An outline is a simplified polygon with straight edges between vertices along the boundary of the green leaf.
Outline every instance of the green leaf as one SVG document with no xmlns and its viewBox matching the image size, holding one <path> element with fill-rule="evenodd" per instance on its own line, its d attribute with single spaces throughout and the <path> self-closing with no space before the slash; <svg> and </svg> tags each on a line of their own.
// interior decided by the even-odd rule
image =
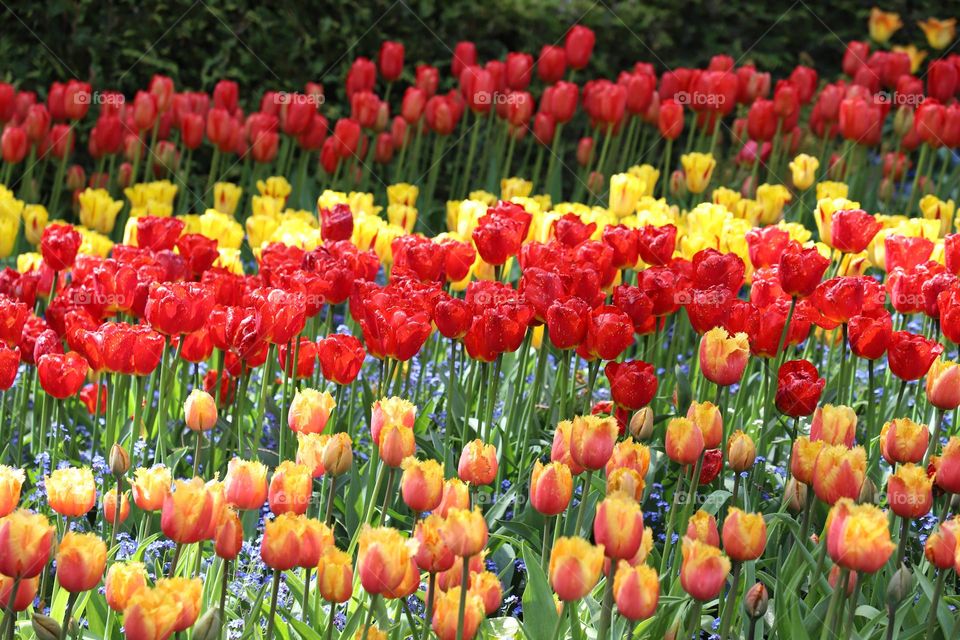
<svg viewBox="0 0 960 640">
<path fill-rule="evenodd" d="M 542 558 L 537 554 L 524 545 L 521 553 L 527 569 L 527 584 L 522 597 L 524 616 L 524 630 L 531 640 L 548 640 L 557 623 L 558 618 L 553 597 L 553 592 L 549 585 L 546 575 L 541 566 Z"/>
</svg>

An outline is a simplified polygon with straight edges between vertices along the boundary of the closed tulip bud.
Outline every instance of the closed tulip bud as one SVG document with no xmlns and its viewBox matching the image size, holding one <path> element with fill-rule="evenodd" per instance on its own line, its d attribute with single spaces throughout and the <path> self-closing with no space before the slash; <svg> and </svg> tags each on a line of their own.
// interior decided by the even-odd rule
<svg viewBox="0 0 960 640">
<path fill-rule="evenodd" d="M 678 199 L 684 198 L 687 194 L 687 185 L 684 172 L 678 169 L 670 173 L 668 184 L 669 186 L 671 195 Z"/>
<path fill-rule="evenodd" d="M 68 531 L 63 537 L 59 545 L 56 561 L 57 571 L 57 579 L 63 589 L 71 593 L 77 593 L 93 589 L 99 582 L 105 569 L 107 552 L 106 545 L 99 537 L 92 533 L 84 534 Z"/>
<path fill-rule="evenodd" d="M 52 617 L 37 613 L 34 613 L 31 619 L 31 626 L 38 640 L 59 640 L 63 635 L 62 629 L 59 623 Z"/>
<path fill-rule="evenodd" d="M 530 485 L 530 502 L 537 511 L 547 516 L 555 516 L 563 512 L 569 504 L 572 496 L 573 484 L 571 471 L 565 464 L 558 462 L 551 462 L 544 465 L 537 459 L 533 469 Z"/>
<path fill-rule="evenodd" d="M 694 464 L 705 449 L 704 437 L 700 429 L 689 418 L 673 418 L 667 425 L 665 440 L 665 452 L 672 461 L 682 465 Z"/>
<path fill-rule="evenodd" d="M 805 507 L 808 496 L 808 485 L 799 481 L 794 476 L 788 479 L 784 489 L 784 501 L 790 511 L 794 513 L 801 513 Z"/>
<path fill-rule="evenodd" d="M 131 483 L 134 502 L 139 509 L 146 511 L 158 511 L 163 507 L 165 499 L 171 492 L 172 477 L 170 469 L 161 464 L 148 468 L 139 468 L 134 471 L 134 478 Z"/>
<path fill-rule="evenodd" d="M 465 446 L 459 459 L 458 474 L 461 479 L 475 486 L 480 486 L 490 484 L 495 480 L 498 469 L 497 451 L 494 445 L 484 443 L 481 439 L 476 439 Z"/>
<path fill-rule="evenodd" d="M 437 596 L 431 622 L 431 627 L 439 640 L 456 640 L 461 637 L 465 640 L 470 640 L 475 637 L 479 626 L 484 617 L 484 605 L 482 599 L 476 594 L 468 591 L 465 601 L 465 606 L 463 618 L 462 631 L 458 631 L 460 616 L 461 587 L 457 586 L 445 592 L 441 592 Z"/>
<path fill-rule="evenodd" d="M 843 445 L 847 447 L 852 447 L 855 439 L 857 420 L 856 413 L 851 407 L 840 405 L 836 406 L 828 404 L 822 406 L 818 406 L 813 415 L 811 424 L 810 439 L 814 441 L 822 440 L 831 445 Z"/>
<path fill-rule="evenodd" d="M 491 615 L 498 610 L 502 601 L 503 590 L 499 579 L 497 575 L 489 571 L 483 571 L 477 573 L 471 574 L 469 580 L 469 593 L 475 595 L 480 598 L 483 604 L 485 615 Z"/>
<path fill-rule="evenodd" d="M 603 546 L 605 555 L 614 560 L 628 559 L 634 556 L 638 550 L 643 538 L 643 515 L 640 506 L 635 500 L 623 493 L 617 492 L 606 497 L 597 507 L 593 528 L 595 541 Z"/>
<path fill-rule="evenodd" d="M 933 504 L 933 480 L 923 467 L 910 463 L 898 465 L 895 472 L 888 477 L 887 488 L 887 500 L 891 510 L 900 517 L 909 519 L 921 517 L 929 512 Z"/>
<path fill-rule="evenodd" d="M 445 543 L 456 556 L 467 557 L 479 554 L 486 545 L 488 537 L 488 528 L 481 511 L 476 507 L 470 510 L 454 508 L 447 512 L 444 523 L 441 529 L 441 535 Z"/>
<path fill-rule="evenodd" d="M 955 362 L 945 361 L 941 356 L 934 361 L 926 376 L 926 393 L 928 402 L 939 409 L 948 410 L 956 409 L 960 404 L 960 365 Z"/>
<path fill-rule="evenodd" d="M 682 542 L 682 564 L 680 574 L 681 584 L 684 590 L 692 597 L 703 602 L 716 598 L 720 593 L 725 583 L 731 567 L 729 559 L 716 547 L 685 537 Z"/>
<path fill-rule="evenodd" d="M 298 566 L 304 517 L 300 515 L 287 512 L 265 522 L 260 551 L 261 558 L 265 565 L 273 570 L 286 571 Z"/>
<path fill-rule="evenodd" d="M 108 459 L 108 465 L 112 475 L 119 477 L 124 475 L 130 469 L 130 457 L 125 448 L 115 443 L 111 448 Z"/>
<path fill-rule="evenodd" d="M 224 480 L 227 501 L 241 510 L 249 510 L 260 509 L 266 500 L 268 491 L 266 466 L 258 461 L 249 461 L 234 457 L 229 463 L 226 476 Z"/>
<path fill-rule="evenodd" d="M 878 490 L 876 484 L 868 477 L 865 478 L 861 487 L 860 494 L 857 501 L 862 504 L 878 504 Z"/>
<path fill-rule="evenodd" d="M 290 512 L 303 515 L 307 511 L 312 493 L 312 470 L 308 467 L 285 459 L 276 469 L 270 481 L 268 492 L 268 501 L 271 511 L 276 514 Z"/>
<path fill-rule="evenodd" d="M 653 411 L 650 407 L 644 407 L 634 413 L 630 420 L 628 427 L 631 434 L 639 440 L 647 440 L 653 435 L 653 420 L 654 416 Z"/>
<path fill-rule="evenodd" d="M 78 517 L 86 514 L 92 509 L 96 501 L 96 486 L 92 472 L 89 468 L 68 468 L 54 470 L 49 476 L 45 477 L 45 485 L 47 493 L 47 500 L 51 509 L 66 517 Z"/>
<path fill-rule="evenodd" d="M 331 394 L 327 391 L 322 392 L 312 389 L 304 389 L 296 392 L 289 409 L 288 418 L 288 425 L 295 433 L 323 433 L 332 411 L 336 404 Z"/>
<path fill-rule="evenodd" d="M 729 438 L 727 444 L 727 461 L 730 468 L 736 472 L 746 471 L 752 467 L 756 458 L 756 449 L 753 440 L 741 430 L 737 430 Z"/>
<path fill-rule="evenodd" d="M 332 603 L 343 603 L 350 599 L 353 589 L 353 569 L 350 555 L 330 545 L 323 553 L 317 566 L 317 587 L 322 598 L 326 601 Z"/>
<path fill-rule="evenodd" d="M 4 465 L 0 465 L 0 517 L 8 516 L 18 505 L 20 498 L 22 485 L 25 479 L 24 471 L 20 469 L 15 469 Z"/>
<path fill-rule="evenodd" d="M 844 498 L 836 502 L 828 516 L 827 537 L 827 551 L 836 564 L 853 572 L 875 573 L 886 564 L 895 547 L 890 538 L 887 519 L 883 511 L 872 505 L 857 505 L 851 500 Z"/>
<path fill-rule="evenodd" d="M 341 432 L 331 435 L 323 448 L 322 461 L 325 473 L 334 476 L 339 476 L 344 474 L 351 468 L 353 459 L 352 441 L 349 435 Z"/>
<path fill-rule="evenodd" d="M 747 513 L 732 506 L 728 511 L 727 517 L 724 521 L 722 535 L 723 547 L 729 557 L 734 560 L 741 561 L 755 560 L 762 555 L 766 544 L 766 525 L 762 514 L 756 513 Z"/>
<path fill-rule="evenodd" d="M 701 338 L 699 350 L 700 367 L 704 377 L 720 386 L 728 386 L 740 382 L 750 355 L 750 348 L 747 334 L 742 332 L 731 335 L 723 327 L 716 327 L 706 332 Z"/>
<path fill-rule="evenodd" d="M 123 613 L 124 633 L 127 640 L 160 640 L 172 635 L 179 620 L 181 606 L 168 591 L 155 588 L 142 588 L 132 595 Z"/>
<path fill-rule="evenodd" d="M 444 518 L 451 509 L 468 509 L 470 505 L 469 489 L 466 483 L 457 478 L 450 478 L 445 481 L 441 501 L 435 511 Z"/>
<path fill-rule="evenodd" d="M 659 584 L 657 572 L 652 568 L 643 564 L 632 566 L 627 561 L 620 561 L 614 577 L 613 592 L 618 612 L 627 619 L 635 622 L 649 618 L 655 613 L 659 598 Z"/>
<path fill-rule="evenodd" d="M 744 608 L 751 620 L 756 620 L 763 617 L 766 613 L 768 606 L 769 598 L 769 594 L 767 589 L 763 583 L 758 582 L 747 591 L 744 597 Z"/>
<path fill-rule="evenodd" d="M 39 578 L 20 579 L 16 593 L 13 599 L 12 608 L 13 612 L 20 612 L 25 610 L 32 605 L 36 596 L 39 583 Z M 16 579 L 4 575 L 0 575 L 0 601 L 5 604 L 10 603 L 13 587 Z"/>
<path fill-rule="evenodd" d="M 948 569 L 955 566 L 955 554 L 960 533 L 960 519 L 955 517 L 944 522 L 928 536 L 924 549 L 925 556 L 930 563 L 941 569 Z"/>
<path fill-rule="evenodd" d="M 243 544 L 243 526 L 235 509 L 228 508 L 223 511 L 216 527 L 214 542 L 214 549 L 217 556 L 227 561 L 233 560 L 238 556 Z"/>
<path fill-rule="evenodd" d="M 385 425 L 380 433 L 379 454 L 385 465 L 395 468 L 401 466 L 403 460 L 414 454 L 416 447 L 413 429 L 397 423 L 390 422 Z"/>
<path fill-rule="evenodd" d="M 685 537 L 702 542 L 709 545 L 718 547 L 720 544 L 720 536 L 716 520 L 714 516 L 701 509 L 696 512 L 689 518 L 687 527 Z"/>
<path fill-rule="evenodd" d="M 711 402 L 700 402 L 694 401 L 689 406 L 686 417 L 693 422 L 702 434 L 705 448 L 710 449 L 716 448 L 721 444 L 723 433 L 723 419 L 718 407 Z"/>
<path fill-rule="evenodd" d="M 119 520 L 115 520 L 117 507 L 117 491 L 115 488 L 107 491 L 103 497 L 103 512 L 105 520 L 112 525 L 115 521 L 121 523 L 125 522 L 130 512 L 130 507 L 126 492 L 121 493 Z"/>
<path fill-rule="evenodd" d="M 812 441 L 806 436 L 800 436 L 795 441 L 793 445 L 791 457 L 791 473 L 796 480 L 807 485 L 813 484 L 814 468 L 818 455 L 825 445 L 824 441 Z"/>
<path fill-rule="evenodd" d="M 550 555 L 549 572 L 550 584 L 561 601 L 568 602 L 580 599 L 591 591 L 599 579 L 604 563 L 604 549 L 602 545 L 594 546 L 581 537 L 560 537 L 554 544 Z"/>
<path fill-rule="evenodd" d="M 907 418 L 897 418 L 889 422 L 885 423 L 881 430 L 879 442 L 881 454 L 890 464 L 905 463 L 919 463 L 923 458 L 928 448 L 929 432 L 925 425 L 921 425 Z"/>
<path fill-rule="evenodd" d="M 410 456 L 402 462 L 403 474 L 401 478 L 401 493 L 404 503 L 415 512 L 433 511 L 439 505 L 443 495 L 444 481 L 443 465 L 432 459 L 420 461 Z"/>
<path fill-rule="evenodd" d="M 372 528 L 366 524 L 360 535 L 357 568 L 363 588 L 371 595 L 375 595 L 392 591 L 400 585 L 406 575 L 409 562 L 415 551 L 416 543 L 402 536 L 399 531 L 388 527 Z"/>
<path fill-rule="evenodd" d="M 886 590 L 886 598 L 888 606 L 895 608 L 909 595 L 913 593 L 913 576 L 909 569 L 905 565 L 901 564 L 899 568 L 891 577 Z"/>
<path fill-rule="evenodd" d="M 194 626 L 191 636 L 193 640 L 216 640 L 219 638 L 223 622 L 222 612 L 218 606 L 210 609 L 199 618 Z"/>
<path fill-rule="evenodd" d="M 574 461 L 585 469 L 598 470 L 605 466 L 611 455 L 619 433 L 619 428 L 615 418 L 589 415 L 574 417 L 571 429 L 570 454 Z"/>
<path fill-rule="evenodd" d="M 813 488 L 817 497 L 828 504 L 832 505 L 842 498 L 854 500 L 859 498 L 866 471 L 866 453 L 862 446 L 849 449 L 841 445 L 824 446 L 817 456 L 813 472 Z"/>
<path fill-rule="evenodd" d="M 192 544 L 204 539 L 214 513 L 213 496 L 201 478 L 194 478 L 188 481 L 177 480 L 173 492 L 168 491 L 162 503 L 161 518 L 161 529 L 166 536 L 175 542 L 182 544 Z"/>
<path fill-rule="evenodd" d="M 205 391 L 198 389 L 194 389 L 187 398 L 184 404 L 185 421 L 188 428 L 196 432 L 208 431 L 215 426 L 218 418 L 217 404 L 213 397 Z"/>
</svg>

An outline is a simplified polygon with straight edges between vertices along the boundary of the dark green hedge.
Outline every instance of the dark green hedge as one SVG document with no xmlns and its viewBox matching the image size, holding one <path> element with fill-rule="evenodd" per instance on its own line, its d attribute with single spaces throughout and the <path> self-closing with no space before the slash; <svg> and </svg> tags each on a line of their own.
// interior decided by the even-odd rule
<svg viewBox="0 0 960 640">
<path fill-rule="evenodd" d="M 578 20 L 597 30 L 598 41 L 592 73 L 611 75 L 639 60 L 654 62 L 660 71 L 669 66 L 704 64 L 714 52 L 727 52 L 771 71 L 783 71 L 802 61 L 829 72 L 837 70 L 844 40 L 865 37 L 869 3 L 855 0 L 820 1 L 810 0 L 654 0 L 650 1 L 580 0 L 337 0 L 322 2 L 310 0 L 174 0 L 157 4 L 135 0 L 54 0 L 23 2 L 4 3 L 0 43 L 0 77 L 28 88 L 44 87 L 51 79 L 75 76 L 92 81 L 96 88 L 116 87 L 128 92 L 144 85 L 153 73 L 169 74 L 183 87 L 210 89 L 217 79 L 228 76 L 257 88 L 296 89 L 308 80 L 318 80 L 340 92 L 347 61 L 358 55 L 375 56 L 380 40 L 397 38 L 407 45 L 407 59 L 447 65 L 454 43 L 463 38 L 476 41 L 483 57 L 499 56 L 509 50 L 539 51 L 541 44 L 561 41 L 567 27 Z M 946 10 L 942 3 L 883 1 L 884 8 L 899 11 L 907 25 L 895 40 L 923 44 L 916 20 Z"/>
</svg>

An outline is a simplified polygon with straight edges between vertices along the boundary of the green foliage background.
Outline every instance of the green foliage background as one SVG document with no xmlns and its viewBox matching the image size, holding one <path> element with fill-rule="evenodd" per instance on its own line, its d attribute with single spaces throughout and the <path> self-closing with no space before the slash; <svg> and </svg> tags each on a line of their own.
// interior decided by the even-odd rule
<svg viewBox="0 0 960 640">
<path fill-rule="evenodd" d="M 180 87 L 209 90 L 222 76 L 236 79 L 259 96 L 262 89 L 298 89 L 308 80 L 322 81 L 336 105 L 348 62 L 358 55 L 374 57 L 382 39 L 399 39 L 406 44 L 408 62 L 433 62 L 446 71 L 454 44 L 461 39 L 474 39 L 484 59 L 522 49 L 536 54 L 544 43 L 561 42 L 568 25 L 579 21 L 595 29 L 598 39 L 591 74 L 611 76 L 638 61 L 652 61 L 660 72 L 669 66 L 702 65 L 716 52 L 725 52 L 767 70 L 783 72 L 799 62 L 814 63 L 823 73 L 837 70 L 846 39 L 865 38 L 870 2 L 851 0 L 822 1 L 808 0 L 477 0 L 467 1 L 445 0 L 175 0 L 155 4 L 138 0 L 7 0 L 0 9 L 0 77 L 26 88 L 44 91 L 51 80 L 76 76 L 91 81 L 96 89 L 117 88 L 129 93 L 146 84 L 153 73 L 170 74 Z M 916 20 L 948 11 L 944 3 L 886 0 L 883 9 L 899 11 L 906 25 L 894 38 L 896 42 L 925 45 Z"/>
</svg>

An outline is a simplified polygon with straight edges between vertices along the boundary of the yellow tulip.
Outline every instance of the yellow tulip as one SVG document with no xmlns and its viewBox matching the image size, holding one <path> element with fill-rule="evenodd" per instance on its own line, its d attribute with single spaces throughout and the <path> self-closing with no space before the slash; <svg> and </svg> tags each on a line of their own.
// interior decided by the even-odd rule
<svg viewBox="0 0 960 640">
<path fill-rule="evenodd" d="M 649 164 L 633 165 L 628 169 L 627 173 L 640 179 L 642 183 L 643 187 L 641 192 L 641 196 L 653 197 L 654 192 L 660 176 L 660 171 Z"/>
<path fill-rule="evenodd" d="M 317 205 L 318 209 L 331 209 L 338 204 L 348 204 L 347 196 L 346 193 L 334 191 L 327 189 L 322 192 L 318 199 Z"/>
<path fill-rule="evenodd" d="M 917 23 L 924 32 L 929 46 L 937 50 L 942 50 L 949 46 L 954 40 L 956 36 L 956 19 L 952 18 L 945 20 L 941 20 L 932 17 Z"/>
<path fill-rule="evenodd" d="M 18 236 L 20 221 L 19 217 L 4 216 L 0 218 L 0 258 L 6 258 L 11 256 Z"/>
<path fill-rule="evenodd" d="M 259 195 L 259 196 L 252 196 L 251 207 L 252 216 L 266 216 L 277 220 L 283 211 L 285 206 L 284 200 L 276 197 Z"/>
<path fill-rule="evenodd" d="M 681 163 L 683 167 L 685 176 L 686 186 L 689 192 L 696 194 L 702 193 L 710 183 L 713 171 L 716 165 L 716 161 L 712 155 L 708 153 L 693 152 L 681 155 Z"/>
<path fill-rule="evenodd" d="M 49 215 L 47 210 L 43 205 L 37 204 L 25 206 L 23 210 L 24 230 L 25 236 L 28 242 L 35 246 L 39 244 L 43 232 L 49 221 Z"/>
<path fill-rule="evenodd" d="M 209 209 L 200 216 L 200 233 L 208 238 L 217 239 L 219 248 L 239 249 L 243 241 L 244 233 L 242 225 L 231 217 L 214 209 Z"/>
<path fill-rule="evenodd" d="M 919 207 L 925 219 L 932 220 L 938 220 L 940 223 L 938 237 L 944 237 L 953 226 L 953 222 L 955 213 L 955 204 L 953 200 L 942 201 L 933 194 L 927 194 L 919 201 Z"/>
<path fill-rule="evenodd" d="M 213 266 L 221 268 L 237 275 L 243 275 L 244 271 L 240 257 L 240 250 L 231 248 L 218 248 L 219 256 Z"/>
<path fill-rule="evenodd" d="M 830 199 L 847 198 L 849 189 L 846 183 L 834 181 L 821 181 L 816 186 L 816 197 L 818 201 L 826 198 Z"/>
<path fill-rule="evenodd" d="M 273 176 L 263 180 L 258 180 L 256 184 L 260 195 L 275 198 L 285 202 L 292 190 L 290 183 L 283 176 Z"/>
<path fill-rule="evenodd" d="M 108 234 L 112 232 L 115 225 L 116 218 L 123 206 L 123 201 L 114 200 L 106 189 L 86 188 L 79 196 L 79 219 L 82 225 L 98 232 Z"/>
<path fill-rule="evenodd" d="M 789 190 L 782 185 L 761 184 L 757 189 L 756 199 L 762 206 L 762 212 L 761 223 L 765 225 L 773 224 L 779 221 L 782 215 L 783 209 L 787 202 L 791 201 L 791 196 Z"/>
<path fill-rule="evenodd" d="M 415 207 L 403 204 L 389 204 L 387 210 L 387 218 L 391 224 L 401 227 L 408 233 L 412 232 L 417 220 L 417 210 Z"/>
<path fill-rule="evenodd" d="M 927 56 L 927 52 L 919 49 L 912 44 L 904 46 L 896 45 L 892 47 L 892 51 L 899 53 L 906 53 L 910 59 L 911 67 L 911 73 L 916 74 L 919 70 L 923 62 Z"/>
<path fill-rule="evenodd" d="M 387 190 L 388 204 L 393 205 L 405 205 L 411 207 L 415 207 L 419 192 L 419 188 L 415 185 L 407 183 L 397 183 L 388 186 Z"/>
<path fill-rule="evenodd" d="M 82 239 L 78 254 L 89 255 L 104 258 L 108 256 L 114 244 L 107 236 L 95 231 L 84 227 L 78 226 L 74 228 L 81 234 Z"/>
<path fill-rule="evenodd" d="M 645 188 L 642 179 L 628 173 L 614 174 L 610 179 L 609 210 L 619 218 L 635 213 L 637 203 Z"/>
<path fill-rule="evenodd" d="M 234 215 L 243 192 L 243 189 L 237 185 L 227 182 L 217 182 L 214 186 L 214 207 L 217 211 L 230 216 Z"/>
<path fill-rule="evenodd" d="M 870 38 L 881 44 L 886 43 L 892 36 L 897 31 L 903 26 L 899 14 L 892 12 L 885 12 L 875 6 L 871 10 L 868 22 L 868 26 Z"/>
<path fill-rule="evenodd" d="M 801 190 L 806 190 L 813 184 L 819 164 L 819 160 L 815 157 L 805 154 L 798 154 L 789 164 L 792 174 L 792 180 L 795 187 Z"/>
<path fill-rule="evenodd" d="M 495 194 L 482 190 L 478 190 L 469 193 L 468 199 L 482 202 L 487 206 L 492 206 L 496 204 L 497 198 Z"/>
<path fill-rule="evenodd" d="M 374 198 L 372 193 L 362 192 L 351 192 L 348 196 L 348 204 L 355 215 L 362 213 L 373 215 L 377 215 L 381 208 L 374 205 Z"/>
</svg>

